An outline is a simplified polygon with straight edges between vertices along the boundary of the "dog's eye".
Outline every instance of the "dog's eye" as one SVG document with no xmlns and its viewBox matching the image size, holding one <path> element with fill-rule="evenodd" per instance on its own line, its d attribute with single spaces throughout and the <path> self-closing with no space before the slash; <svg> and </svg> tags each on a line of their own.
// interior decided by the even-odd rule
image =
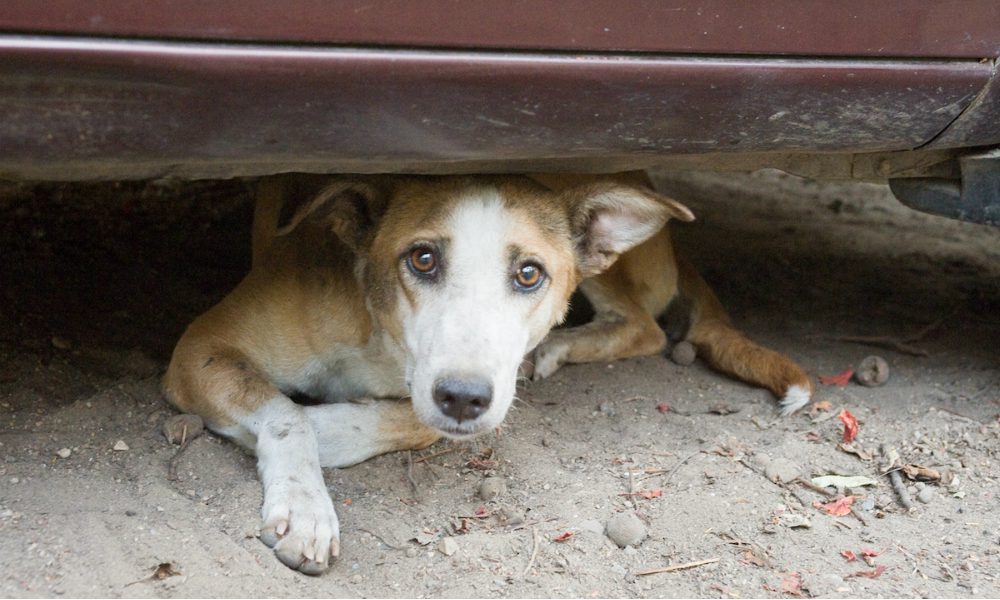
<svg viewBox="0 0 1000 600">
<path fill-rule="evenodd" d="M 545 275 L 541 266 L 533 262 L 526 262 L 519 267 L 516 272 L 514 278 L 515 284 L 520 291 L 532 291 L 538 288 L 544 280 Z"/>
<path fill-rule="evenodd" d="M 437 258 L 434 250 L 428 246 L 416 246 L 410 253 L 407 259 L 407 264 L 410 270 L 416 275 L 420 277 L 432 277 L 436 272 L 438 264 Z"/>
</svg>

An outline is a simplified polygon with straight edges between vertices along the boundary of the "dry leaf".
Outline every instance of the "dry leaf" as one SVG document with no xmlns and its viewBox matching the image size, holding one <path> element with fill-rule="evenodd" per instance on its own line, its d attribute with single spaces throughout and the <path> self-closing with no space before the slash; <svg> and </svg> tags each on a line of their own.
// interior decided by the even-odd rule
<svg viewBox="0 0 1000 600">
<path fill-rule="evenodd" d="M 803 597 L 802 583 L 802 579 L 800 574 L 796 572 L 793 572 L 786 574 L 782 581 L 780 592 L 794 596 Z"/>
<path fill-rule="evenodd" d="M 854 441 L 858 433 L 859 427 L 856 417 L 846 409 L 842 409 L 838 416 L 839 420 L 844 424 L 843 441 L 845 443 L 850 443 Z"/>
<path fill-rule="evenodd" d="M 664 402 L 656 405 L 656 410 L 661 413 L 665 413 L 669 412 L 671 408 L 669 404 Z"/>
<path fill-rule="evenodd" d="M 873 549 L 867 548 L 863 548 L 861 551 L 862 556 L 869 557 L 878 557 L 881 553 Z"/>
<path fill-rule="evenodd" d="M 906 464 L 901 469 L 903 472 L 909 479 L 919 481 L 938 481 L 941 479 L 941 475 L 939 471 L 919 465 L 913 464 Z"/>
<path fill-rule="evenodd" d="M 828 400 L 822 400 L 814 403 L 811 410 L 815 412 L 824 412 L 829 411 L 832 407 L 832 403 Z"/>
<path fill-rule="evenodd" d="M 846 453 L 855 455 L 860 459 L 867 462 L 873 461 L 873 454 L 866 450 L 853 444 L 841 443 L 836 447 Z"/>
<path fill-rule="evenodd" d="M 886 565 L 878 565 L 874 570 L 870 571 L 859 571 L 852 574 L 847 575 L 846 578 L 857 577 L 869 578 L 873 579 L 879 577 L 886 569 Z"/>
<path fill-rule="evenodd" d="M 643 498 L 649 500 L 663 496 L 662 495 L 662 489 L 654 489 L 652 490 L 644 490 L 636 492 L 630 493 L 624 493 L 618 494 L 621 496 L 633 496 Z"/>
<path fill-rule="evenodd" d="M 839 553 L 849 562 L 853 562 L 857 560 L 857 555 L 853 551 L 849 550 L 843 550 Z"/>
<path fill-rule="evenodd" d="M 844 371 L 836 375 L 826 376 L 820 376 L 819 381 L 824 385 L 828 385 L 847 386 L 854 374 L 853 369 L 849 368 Z"/>
<path fill-rule="evenodd" d="M 182 573 L 176 569 L 172 562 L 165 562 L 158 565 L 150 577 L 151 579 L 162 580 L 169 577 L 182 575 Z"/>
<path fill-rule="evenodd" d="M 570 539 L 573 535 L 573 533 L 568 531 L 554 538 L 553 541 L 559 543 L 565 542 Z"/>
</svg>

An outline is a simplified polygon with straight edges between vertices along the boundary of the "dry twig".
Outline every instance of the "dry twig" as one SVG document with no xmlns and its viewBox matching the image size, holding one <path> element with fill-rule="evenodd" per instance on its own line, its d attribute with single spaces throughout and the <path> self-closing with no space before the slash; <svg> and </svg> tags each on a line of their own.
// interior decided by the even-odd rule
<svg viewBox="0 0 1000 600">
<path fill-rule="evenodd" d="M 880 445 L 880 451 L 885 462 L 886 474 L 889 478 L 893 489 L 897 494 L 900 504 L 905 510 L 910 511 L 914 508 L 913 502 L 899 473 L 900 467 L 900 461 L 899 456 L 895 449 L 891 448 L 885 444 Z"/>
<path fill-rule="evenodd" d="M 904 338 L 898 338 L 891 336 L 837 336 L 830 338 L 832 341 L 856 343 L 893 349 L 899 352 L 915 356 L 929 356 L 928 351 L 909 345 L 912 343 L 920 341 L 937 328 L 944 322 L 944 317 L 931 323 L 912 335 Z"/>
<path fill-rule="evenodd" d="M 532 550 L 527 564 L 522 573 L 522 578 L 526 577 L 535 562 L 539 548 L 539 541 L 537 528 L 533 527 L 532 530 Z"/>
<path fill-rule="evenodd" d="M 717 557 L 713 558 L 667 566 L 650 569 L 636 573 L 637 576 L 641 576 L 678 571 L 702 566 L 718 562 L 721 559 Z"/>
</svg>

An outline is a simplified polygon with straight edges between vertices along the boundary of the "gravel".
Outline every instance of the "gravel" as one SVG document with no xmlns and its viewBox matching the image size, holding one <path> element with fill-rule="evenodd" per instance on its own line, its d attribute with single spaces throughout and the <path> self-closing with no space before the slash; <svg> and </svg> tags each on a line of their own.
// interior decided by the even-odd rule
<svg viewBox="0 0 1000 600">
<path fill-rule="evenodd" d="M 629 546 L 637 546 L 647 537 L 647 530 L 645 525 L 634 513 L 628 512 L 623 512 L 615 515 L 609 520 L 606 529 L 606 535 L 617 545 L 622 548 Z"/>
</svg>

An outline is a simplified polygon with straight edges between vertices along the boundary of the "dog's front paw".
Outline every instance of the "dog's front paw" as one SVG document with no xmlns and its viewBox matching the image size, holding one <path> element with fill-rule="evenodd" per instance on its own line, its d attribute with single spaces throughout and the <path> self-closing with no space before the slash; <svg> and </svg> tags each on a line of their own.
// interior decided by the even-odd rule
<svg viewBox="0 0 1000 600">
<path fill-rule="evenodd" d="M 321 487 L 312 488 L 292 480 L 273 485 L 265 494 L 265 502 L 262 510 L 263 522 L 260 537 L 261 541 L 274 550 L 278 559 L 287 566 L 309 575 L 319 575 L 327 570 L 331 558 L 339 556 L 339 522 L 329 494 Z"/>
<path fill-rule="evenodd" d="M 566 361 L 569 350 L 569 345 L 563 341 L 557 338 L 543 341 L 536 350 L 534 356 L 534 367 L 532 375 L 532 380 L 537 381 L 548 377 L 555 373 Z"/>
</svg>

